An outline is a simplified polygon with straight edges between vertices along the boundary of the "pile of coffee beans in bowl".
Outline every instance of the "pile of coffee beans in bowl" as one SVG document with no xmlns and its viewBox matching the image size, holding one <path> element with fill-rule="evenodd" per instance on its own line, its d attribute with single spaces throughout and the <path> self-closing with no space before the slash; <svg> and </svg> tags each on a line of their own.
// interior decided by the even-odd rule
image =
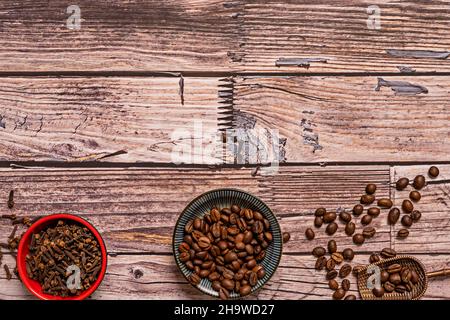
<svg viewBox="0 0 450 320">
<path fill-rule="evenodd" d="M 266 255 L 266 251 L 273 239 L 270 222 L 259 212 L 246 208 L 242 208 L 236 205 L 219 209 L 213 208 L 201 218 L 197 217 L 189 221 L 185 226 L 183 242 L 178 247 L 180 261 L 190 270 L 193 271 L 189 278 L 190 283 L 197 286 L 204 277 L 210 280 L 213 289 L 218 292 L 220 299 L 228 299 L 233 291 L 243 297 L 251 293 L 253 287 L 257 285 L 258 280 L 263 278 L 267 272 L 261 264 Z"/>
</svg>

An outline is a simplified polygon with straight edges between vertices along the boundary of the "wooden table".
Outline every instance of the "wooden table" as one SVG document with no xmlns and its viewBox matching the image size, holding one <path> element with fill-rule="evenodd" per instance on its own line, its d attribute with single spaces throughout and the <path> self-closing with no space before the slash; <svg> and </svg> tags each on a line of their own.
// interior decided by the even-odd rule
<svg viewBox="0 0 450 320">
<path fill-rule="evenodd" d="M 331 299 L 323 273 L 315 271 L 311 248 L 329 241 L 322 226 L 313 242 L 306 241 L 303 231 L 313 223 L 313 211 L 318 207 L 352 209 L 369 182 L 377 183 L 377 196 L 390 197 L 398 206 L 408 194 L 389 187 L 399 178 L 425 174 L 432 163 L 438 165 L 442 174 L 424 189 L 417 208 L 424 213 L 420 223 L 414 224 L 406 241 L 395 238 L 399 226 L 387 226 L 385 210 L 372 224 L 377 228 L 376 236 L 357 248 L 344 233 L 342 223 L 336 237 L 339 248 L 352 247 L 358 252 L 354 263 L 367 263 L 369 254 L 387 247 L 418 257 L 430 271 L 450 266 L 450 58 L 449 25 L 450 1 L 376 1 L 381 11 L 381 29 L 367 28 L 369 0 L 316 1 L 170 0 L 132 1 L 117 0 L 75 1 L 81 11 L 81 29 L 67 29 L 67 1 L 5 0 L 0 2 L 0 212 L 32 216 L 63 212 L 78 214 L 92 222 L 102 232 L 110 254 L 107 276 L 93 299 L 208 299 L 185 282 L 175 265 L 171 249 L 171 237 L 177 217 L 190 200 L 211 188 L 232 187 L 243 189 L 261 197 L 275 212 L 283 229 L 293 236 L 285 246 L 281 264 L 272 280 L 252 299 Z M 245 133 L 278 131 L 277 172 L 270 174 L 255 164 L 239 164 L 221 134 L 230 129 L 239 129 Z M 0 299 L 32 299 L 16 277 L 8 282 L 2 269 L 0 276 Z M 450 278 L 431 281 L 425 299 L 450 299 Z M 184 163 L 174 163 L 173 153 L 181 148 L 192 148 Z M 7 239 L 12 227 L 6 221 L 0 221 L 0 239 Z M 15 208 L 7 210 L 8 192 L 15 189 Z M 13 255 L 5 253 L 4 263 L 14 267 Z M 214 152 L 202 152 L 214 143 Z M 294 62 L 283 63 L 283 58 L 294 58 Z M 352 277 L 352 293 L 357 288 Z"/>
</svg>

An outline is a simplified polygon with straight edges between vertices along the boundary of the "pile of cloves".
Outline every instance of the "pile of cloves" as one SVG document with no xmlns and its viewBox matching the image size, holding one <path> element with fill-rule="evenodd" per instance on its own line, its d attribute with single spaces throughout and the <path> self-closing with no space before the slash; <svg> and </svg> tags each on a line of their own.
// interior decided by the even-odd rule
<svg viewBox="0 0 450 320">
<path fill-rule="evenodd" d="M 30 246 L 30 251 L 26 258 L 26 268 L 28 277 L 37 281 L 41 284 L 44 293 L 63 297 L 79 295 L 86 290 L 96 281 L 102 265 L 100 246 L 94 236 L 89 229 L 81 225 L 60 220 L 55 226 L 50 226 L 38 233 L 32 235 Z"/>
</svg>

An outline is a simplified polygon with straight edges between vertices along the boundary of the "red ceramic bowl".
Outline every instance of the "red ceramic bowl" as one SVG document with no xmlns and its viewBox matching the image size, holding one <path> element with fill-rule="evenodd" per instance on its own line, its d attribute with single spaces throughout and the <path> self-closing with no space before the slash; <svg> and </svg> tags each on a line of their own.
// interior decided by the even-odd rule
<svg viewBox="0 0 450 320">
<path fill-rule="evenodd" d="M 22 238 L 18 247 L 17 260 L 17 266 L 19 275 L 23 283 L 32 294 L 43 300 L 83 300 L 90 296 L 98 287 L 102 281 L 106 272 L 107 262 L 107 256 L 106 247 L 102 238 L 97 230 L 88 222 L 82 218 L 71 214 L 54 214 L 42 218 L 35 222 L 27 231 Z M 55 223 L 60 220 L 72 221 L 88 228 L 93 234 L 100 246 L 102 258 L 102 265 L 96 282 L 87 290 L 83 292 L 78 296 L 64 297 L 55 296 L 43 293 L 41 285 L 36 281 L 29 278 L 26 269 L 26 257 L 29 252 L 29 245 L 31 241 L 32 234 L 37 233 L 49 225 Z"/>
</svg>

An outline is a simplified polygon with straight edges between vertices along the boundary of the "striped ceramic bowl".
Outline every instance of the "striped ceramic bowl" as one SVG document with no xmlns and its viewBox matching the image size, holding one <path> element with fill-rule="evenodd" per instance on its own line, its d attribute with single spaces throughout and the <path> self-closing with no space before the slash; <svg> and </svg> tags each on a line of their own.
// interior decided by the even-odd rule
<svg viewBox="0 0 450 320">
<path fill-rule="evenodd" d="M 262 287 L 274 274 L 279 264 L 282 253 L 282 240 L 281 229 L 275 216 L 268 206 L 258 198 L 246 192 L 235 189 L 217 189 L 205 193 L 194 199 L 184 210 L 181 214 L 176 224 L 173 237 L 173 251 L 177 266 L 186 278 L 187 280 L 192 272 L 180 261 L 178 247 L 183 241 L 185 224 L 196 217 L 201 217 L 215 207 L 219 208 L 230 207 L 234 204 L 260 212 L 264 217 L 270 221 L 273 239 L 266 251 L 266 256 L 260 264 L 264 267 L 266 273 L 264 277 L 258 281 L 257 285 L 252 288 L 252 294 Z M 218 298 L 218 293 L 212 287 L 212 283 L 207 279 L 202 279 L 200 283 L 197 287 L 202 292 Z M 231 299 L 236 299 L 241 296 L 237 293 L 233 292 L 229 295 Z"/>
</svg>

